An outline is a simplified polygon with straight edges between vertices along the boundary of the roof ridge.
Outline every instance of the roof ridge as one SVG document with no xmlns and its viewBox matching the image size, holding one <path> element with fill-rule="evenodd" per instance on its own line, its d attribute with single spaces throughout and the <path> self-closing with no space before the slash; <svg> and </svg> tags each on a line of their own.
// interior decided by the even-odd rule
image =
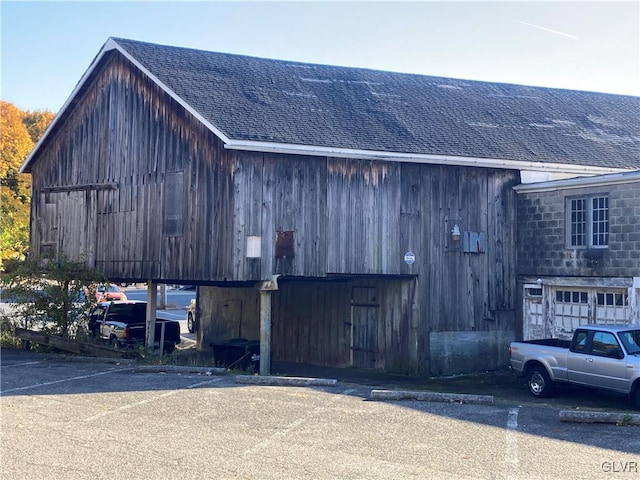
<svg viewBox="0 0 640 480">
<path fill-rule="evenodd" d="M 201 48 L 179 46 L 163 44 L 120 37 L 108 37 L 119 43 L 132 43 L 159 48 L 173 49 L 183 51 L 197 52 L 198 53 L 252 59 L 260 61 L 273 62 L 285 64 L 294 64 L 324 68 L 358 72 L 362 71 L 382 73 L 393 75 L 448 81 L 467 82 L 490 85 L 509 86 L 535 90 L 542 89 L 549 91 L 578 92 L 598 95 L 640 98 L 640 96 L 585 90 L 579 90 L 564 88 L 522 84 L 517 83 L 483 80 L 437 75 L 381 69 L 369 67 L 348 66 L 325 63 L 320 63 L 289 59 L 273 58 L 247 54 L 209 50 Z"/>
</svg>

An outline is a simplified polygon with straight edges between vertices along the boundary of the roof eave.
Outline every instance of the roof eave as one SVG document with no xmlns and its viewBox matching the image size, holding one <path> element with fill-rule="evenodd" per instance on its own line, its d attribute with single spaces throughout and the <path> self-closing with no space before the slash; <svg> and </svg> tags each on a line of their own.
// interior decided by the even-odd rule
<svg viewBox="0 0 640 480">
<path fill-rule="evenodd" d="M 597 176 L 548 181 L 519 185 L 515 186 L 514 189 L 517 193 L 534 193 L 549 192 L 589 187 L 595 187 L 615 185 L 630 183 L 640 183 L 640 170 L 633 170 L 619 173 L 601 175 Z"/>
<path fill-rule="evenodd" d="M 272 153 L 360 159 L 413 163 L 479 167 L 518 170 L 537 171 L 587 175 L 598 175 L 630 171 L 629 169 L 553 163 L 512 160 L 493 158 L 470 157 L 450 155 L 421 154 L 381 151 L 371 151 L 365 150 L 278 143 L 268 142 L 231 140 L 225 143 L 226 149 Z"/>
</svg>

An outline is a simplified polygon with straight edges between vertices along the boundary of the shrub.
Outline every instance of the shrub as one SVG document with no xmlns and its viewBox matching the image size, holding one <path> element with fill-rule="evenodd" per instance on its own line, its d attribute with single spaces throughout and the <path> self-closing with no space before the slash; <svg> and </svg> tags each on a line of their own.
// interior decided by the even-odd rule
<svg viewBox="0 0 640 480">
<path fill-rule="evenodd" d="M 40 330 L 48 333 L 57 334 L 67 337 L 74 336 L 85 311 L 90 307 L 90 296 L 86 294 L 92 285 L 106 281 L 105 276 L 97 270 L 87 266 L 83 261 L 73 261 L 63 257 L 59 262 L 46 259 L 28 259 L 20 262 L 0 277 L 0 285 L 5 302 L 8 298 L 12 307 L 12 322 L 14 327 Z"/>
</svg>

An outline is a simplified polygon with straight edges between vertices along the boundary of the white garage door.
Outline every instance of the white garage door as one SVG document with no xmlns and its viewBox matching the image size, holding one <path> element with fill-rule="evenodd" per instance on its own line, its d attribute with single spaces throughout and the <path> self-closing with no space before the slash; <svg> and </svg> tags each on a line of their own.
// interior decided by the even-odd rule
<svg viewBox="0 0 640 480">
<path fill-rule="evenodd" d="M 586 324 L 626 324 L 631 323 L 631 309 L 629 305 L 629 297 L 626 289 L 583 288 L 557 287 L 547 290 L 549 298 L 544 298 L 542 289 L 537 288 L 533 285 L 525 285 L 524 298 L 524 325 L 523 338 L 528 339 L 544 338 L 550 335 L 556 338 L 570 339 L 578 326 Z"/>
<path fill-rule="evenodd" d="M 630 315 L 629 298 L 627 293 L 623 291 L 598 291 L 596 294 L 596 308 L 595 323 L 602 323 L 625 324 L 630 323 Z"/>
</svg>

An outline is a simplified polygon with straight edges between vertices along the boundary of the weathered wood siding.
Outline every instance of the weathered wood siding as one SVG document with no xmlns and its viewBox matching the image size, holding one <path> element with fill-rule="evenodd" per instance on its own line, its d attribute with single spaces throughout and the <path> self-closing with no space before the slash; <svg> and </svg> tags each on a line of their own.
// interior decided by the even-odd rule
<svg viewBox="0 0 640 480">
<path fill-rule="evenodd" d="M 416 325 L 411 321 L 411 299 L 415 289 L 415 282 L 413 278 L 398 279 L 360 278 L 325 281 L 286 281 L 281 283 L 279 290 L 272 292 L 272 354 L 274 360 L 344 367 L 353 365 L 363 367 L 405 372 L 415 372 L 417 353 Z M 260 339 L 259 292 L 254 288 L 212 287 L 199 287 L 201 336 L 200 341 L 202 348 L 208 349 L 211 344 L 234 338 Z M 356 332 L 355 325 L 359 310 L 368 310 L 360 332 Z M 365 350 L 358 342 L 363 336 L 371 339 Z M 371 292 L 370 302 L 363 301 L 362 291 Z"/>
<path fill-rule="evenodd" d="M 400 231 L 399 227 L 400 201 L 400 180 L 401 164 L 392 163 L 331 158 L 327 164 L 328 177 L 327 194 L 327 271 L 333 273 L 374 274 L 400 274 L 404 252 L 399 249 Z"/>
<path fill-rule="evenodd" d="M 57 250 L 73 257 L 84 254 L 113 279 L 166 279 L 205 280 L 231 278 L 235 275 L 231 256 L 233 221 L 233 172 L 236 154 L 225 150 L 217 138 L 119 55 L 113 55 L 77 99 L 48 140 L 32 167 L 33 187 L 32 222 L 39 227 L 32 231 L 32 253 L 40 254 L 55 240 Z M 80 193 L 86 194 L 87 201 L 74 203 L 62 200 Z M 95 228 L 85 228 L 88 221 L 95 222 Z M 73 204 L 74 211 L 68 211 L 69 203 Z M 70 237 L 81 239 L 72 242 Z"/>
<path fill-rule="evenodd" d="M 198 299 L 199 321 L 198 340 L 202 349 L 209 349 L 212 343 L 217 343 L 234 338 L 244 338 L 255 340 L 260 338 L 259 292 L 256 288 L 220 287 L 198 287 Z"/>
<path fill-rule="evenodd" d="M 390 307 L 390 312 L 377 317 L 373 306 L 363 305 L 360 314 L 381 319 L 374 334 L 384 349 L 372 356 L 372 367 L 398 371 L 450 373 L 457 363 L 493 369 L 504 360 L 503 356 L 473 359 L 465 358 L 456 336 L 447 332 L 477 332 L 465 337 L 465 349 L 478 352 L 503 352 L 515 326 L 514 195 L 512 188 L 519 180 L 517 172 L 472 168 L 366 162 L 351 160 L 282 157 L 279 180 L 282 193 L 274 196 L 270 178 L 262 192 L 263 206 L 267 213 L 263 217 L 263 253 L 275 251 L 268 243 L 279 229 L 296 231 L 296 252 L 302 252 L 310 238 L 315 241 L 303 256 L 289 259 L 287 274 L 307 277 L 324 276 L 320 270 L 300 267 L 307 254 L 326 255 L 326 277 L 345 276 L 344 283 L 297 283 L 275 293 L 273 301 L 274 335 L 287 340 L 274 343 L 273 350 L 277 359 L 336 365 L 354 365 L 352 346 L 345 350 L 345 309 L 356 275 L 387 275 L 380 279 L 358 279 L 361 283 L 377 282 L 378 312 Z M 326 164 L 326 211 L 323 215 L 318 195 L 293 197 L 286 189 L 296 187 L 295 165 L 301 169 L 300 177 L 321 179 Z M 450 236 L 455 223 L 464 235 L 474 234 L 483 240 L 475 248 Z M 306 225 L 319 217 L 324 218 L 326 234 Z M 416 275 L 410 283 L 396 283 L 390 275 Z M 415 253 L 416 263 L 408 266 L 403 259 L 407 251 Z M 305 213 L 304 202 L 313 202 L 313 214 Z M 271 273 L 281 273 L 274 258 Z M 393 298 L 399 298 L 406 304 L 400 309 Z M 349 324 L 353 327 L 353 310 L 349 310 Z M 317 248 L 326 239 L 326 250 Z M 273 198 L 281 205 L 273 209 Z M 306 227 L 316 235 L 305 235 Z M 263 257 L 263 273 L 268 268 Z M 364 339 L 372 332 L 363 332 Z"/>
<path fill-rule="evenodd" d="M 483 320 L 494 316 L 492 312 L 511 311 L 514 307 L 515 258 L 514 253 L 514 193 L 510 188 L 518 182 L 518 172 L 460 167 L 403 165 L 402 209 L 400 214 L 402 227 L 400 252 L 410 250 L 417 256 L 414 266 L 402 266 L 402 273 L 420 273 L 420 292 L 428 292 L 422 297 L 429 302 L 421 306 L 430 310 L 429 328 L 433 330 L 491 329 L 492 323 Z M 484 234 L 486 241 L 483 248 L 475 252 L 464 252 L 464 241 L 454 241 L 450 233 L 456 223 L 463 234 L 469 232 Z"/>
<path fill-rule="evenodd" d="M 364 276 L 379 297 L 379 316 L 367 302 L 357 310 L 356 336 L 363 345 L 354 361 L 397 370 L 430 371 L 432 332 L 513 331 L 515 271 L 515 194 L 511 188 L 519 181 L 519 172 L 493 169 L 229 151 L 216 136 L 117 53 L 112 56 L 84 87 L 33 161 L 32 253 L 63 253 L 76 258 L 83 255 L 114 280 L 209 283 L 231 281 L 252 284 L 280 273 L 284 279 L 307 278 L 313 279 Z M 353 364 L 352 348 L 344 349 L 345 295 L 336 284 L 323 284 L 317 289 L 300 282 L 274 296 L 274 311 L 287 321 L 276 325 L 277 334 L 288 340 L 275 344 L 276 355 L 289 360 L 304 358 L 320 363 Z M 231 330 L 237 303 L 229 303 L 219 314 L 211 304 L 208 315 L 226 316 Z M 437 351 L 455 352 L 456 344 L 448 345 L 451 336 L 441 335 Z M 260 246 L 258 256 L 249 258 L 247 249 L 248 239 Z M 379 328 L 375 333 L 366 329 L 367 320 L 375 313 Z M 465 240 L 453 241 L 450 231 L 457 223 Z M 416 260 L 411 266 L 403 261 L 405 253 L 414 252 Z M 384 351 L 374 355 L 368 344 L 384 345 Z M 412 276 L 411 283 L 393 279 L 400 275 Z M 213 335 L 230 333 L 221 327 Z M 316 348 L 309 351 L 311 338 Z"/>
<path fill-rule="evenodd" d="M 299 156 L 286 156 L 271 154 L 239 153 L 233 173 L 234 188 L 233 195 L 233 248 L 232 252 L 234 271 L 233 278 L 239 280 L 250 280 L 269 279 L 273 274 L 319 277 L 326 275 L 327 242 L 326 221 L 326 162 L 323 158 Z M 277 256 L 276 240 L 279 232 L 293 232 L 293 256 Z M 262 258 L 246 258 L 246 236 L 257 236 L 261 238 Z"/>
<path fill-rule="evenodd" d="M 419 327 L 418 370 L 437 373 L 442 349 L 454 357 L 459 354 L 460 345 L 453 342 L 440 348 L 438 352 L 431 352 L 432 332 L 479 331 L 509 331 L 515 329 L 515 216 L 514 208 L 515 197 L 512 187 L 519 182 L 519 172 L 475 168 L 413 165 L 403 170 L 403 226 L 402 237 L 407 249 L 411 249 L 417 256 L 412 270 L 419 274 L 417 292 L 417 320 Z M 451 230 L 456 223 L 463 232 L 473 232 L 486 235 L 486 247 L 477 253 L 464 252 L 460 241 L 452 241 Z M 478 368 L 491 364 L 478 357 Z M 444 336 L 446 342 L 453 337 Z"/>
</svg>

